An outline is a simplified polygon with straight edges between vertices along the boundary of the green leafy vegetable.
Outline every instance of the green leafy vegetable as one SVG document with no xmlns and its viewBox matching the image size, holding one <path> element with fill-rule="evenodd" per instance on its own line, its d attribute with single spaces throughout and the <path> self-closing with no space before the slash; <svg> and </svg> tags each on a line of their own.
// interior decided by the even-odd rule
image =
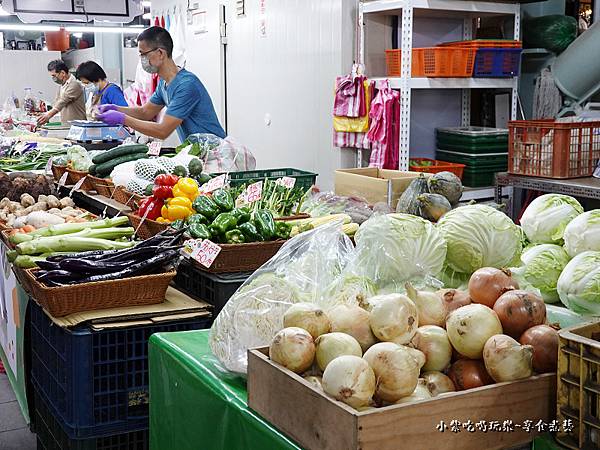
<svg viewBox="0 0 600 450">
<path fill-rule="evenodd" d="M 527 208 L 523 214 L 520 222 L 524 232 L 531 243 L 552 243 L 561 245 L 564 231 L 568 223 L 584 211 L 580 203 L 572 197 L 560 194 L 545 194 L 534 199 Z"/>
</svg>

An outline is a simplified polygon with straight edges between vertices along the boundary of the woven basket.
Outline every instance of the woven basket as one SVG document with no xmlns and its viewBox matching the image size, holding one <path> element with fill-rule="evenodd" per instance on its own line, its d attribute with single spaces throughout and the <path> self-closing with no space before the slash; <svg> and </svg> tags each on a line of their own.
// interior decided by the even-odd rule
<svg viewBox="0 0 600 450">
<path fill-rule="evenodd" d="M 132 209 L 137 209 L 137 206 L 141 201 L 144 197 L 138 194 L 133 193 L 127 190 L 122 186 L 116 186 L 114 190 L 113 199 L 118 202 Z"/>
<path fill-rule="evenodd" d="M 13 265 L 13 271 L 19 283 L 30 296 L 32 294 L 31 279 L 27 275 L 26 270 L 28 269 L 23 269 Z"/>
<path fill-rule="evenodd" d="M 56 287 L 48 287 L 37 281 L 34 275 L 35 269 L 28 269 L 24 272 L 29 282 L 32 297 L 48 312 L 55 317 L 61 317 L 77 312 L 102 309 L 158 304 L 164 302 L 166 290 L 177 272 L 172 271 L 161 274 L 138 276 L 114 280 L 78 284 Z"/>
<path fill-rule="evenodd" d="M 69 173 L 68 182 L 74 184 L 83 178 L 86 177 L 85 181 L 83 183 L 80 188 L 80 190 L 85 192 L 92 191 L 94 188 L 91 181 L 87 177 L 89 172 L 83 171 L 78 171 L 67 167 L 66 170 Z"/>
<path fill-rule="evenodd" d="M 133 213 L 128 213 L 127 216 L 129 218 L 131 226 L 136 230 L 136 235 L 140 238 L 145 240 L 167 229 L 169 224 L 164 223 L 160 223 L 153 220 L 147 219 L 142 223 L 142 218 Z"/>
<path fill-rule="evenodd" d="M 100 195 L 102 195 L 108 198 L 113 198 L 113 193 L 115 190 L 115 184 L 109 179 L 99 178 L 88 174 L 88 178 L 94 190 Z"/>
<path fill-rule="evenodd" d="M 193 259 L 193 264 L 201 270 L 212 273 L 221 273 L 246 272 L 255 271 L 275 255 L 286 241 L 284 240 L 279 240 L 275 241 L 238 244 L 219 244 L 222 249 L 210 268 L 206 268 Z"/>
<path fill-rule="evenodd" d="M 51 168 L 53 176 L 56 181 L 59 181 L 60 179 L 66 171 L 67 167 L 66 166 L 56 165 L 53 164 Z M 69 182 L 70 175 L 67 179 L 67 184 L 73 184 Z"/>
<path fill-rule="evenodd" d="M 275 221 L 290 221 L 302 219 L 306 219 L 311 217 L 310 214 L 305 213 L 301 213 L 299 214 L 290 216 L 286 216 L 278 217 L 274 218 Z"/>
</svg>

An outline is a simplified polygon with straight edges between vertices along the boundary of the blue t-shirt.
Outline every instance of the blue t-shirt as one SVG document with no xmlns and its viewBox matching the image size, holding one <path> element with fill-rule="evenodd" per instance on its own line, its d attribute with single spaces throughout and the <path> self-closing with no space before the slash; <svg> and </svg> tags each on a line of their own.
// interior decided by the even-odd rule
<svg viewBox="0 0 600 450">
<path fill-rule="evenodd" d="M 111 83 L 106 86 L 103 91 L 100 91 L 101 96 L 100 100 L 100 104 L 113 104 L 127 107 L 128 105 L 125 99 L 123 92 L 120 87 L 116 85 Z"/>
<path fill-rule="evenodd" d="M 154 104 L 167 107 L 166 114 L 182 120 L 182 124 L 176 129 L 182 142 L 191 134 L 198 133 L 210 133 L 225 139 L 225 133 L 219 122 L 210 97 L 206 89 L 199 79 L 192 73 L 182 68 L 168 86 L 162 78 L 150 100 Z"/>
</svg>

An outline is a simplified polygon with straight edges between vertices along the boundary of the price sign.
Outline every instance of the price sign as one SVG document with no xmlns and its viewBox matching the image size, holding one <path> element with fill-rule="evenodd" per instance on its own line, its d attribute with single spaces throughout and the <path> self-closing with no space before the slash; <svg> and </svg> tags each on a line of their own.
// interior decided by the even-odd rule
<svg viewBox="0 0 600 450">
<path fill-rule="evenodd" d="M 205 193 L 209 193 L 221 188 L 225 186 L 227 179 L 227 174 L 224 174 L 213 178 L 202 186 L 202 191 Z"/>
<path fill-rule="evenodd" d="M 248 203 L 252 203 L 261 199 L 263 182 L 259 180 L 259 182 L 249 185 L 246 190 L 246 200 Z"/>
<path fill-rule="evenodd" d="M 71 197 L 74 191 L 75 191 L 81 188 L 87 177 L 83 177 L 74 185 L 69 194 L 69 197 Z"/>
<path fill-rule="evenodd" d="M 192 252 L 191 257 L 198 261 L 203 267 L 210 268 L 221 251 L 221 247 L 218 245 L 207 239 L 202 241 L 199 247 Z"/>
<path fill-rule="evenodd" d="M 52 172 L 52 158 L 49 158 L 45 168 L 45 174 L 50 175 Z"/>
<path fill-rule="evenodd" d="M 65 172 L 61 177 L 58 182 L 58 186 L 61 187 L 66 185 L 67 177 L 68 179 L 69 173 L 67 172 Z"/>
<path fill-rule="evenodd" d="M 159 156 L 162 146 L 162 141 L 160 140 L 156 140 L 148 144 L 149 149 L 147 153 L 148 156 Z"/>
<path fill-rule="evenodd" d="M 283 177 L 281 178 L 276 180 L 276 184 L 281 185 L 289 189 L 291 189 L 295 186 L 296 180 L 295 178 L 289 177 Z"/>
<path fill-rule="evenodd" d="M 182 252 L 184 256 L 189 257 L 191 257 L 192 253 L 197 249 L 199 248 L 202 242 L 202 239 L 187 239 L 183 244 Z"/>
</svg>

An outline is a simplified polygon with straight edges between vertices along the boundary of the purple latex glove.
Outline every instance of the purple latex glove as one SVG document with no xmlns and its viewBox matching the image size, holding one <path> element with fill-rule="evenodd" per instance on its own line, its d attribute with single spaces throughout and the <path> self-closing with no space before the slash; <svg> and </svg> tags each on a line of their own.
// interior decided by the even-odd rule
<svg viewBox="0 0 600 450">
<path fill-rule="evenodd" d="M 115 111 L 118 109 L 118 105 L 110 104 L 103 104 L 98 106 L 98 112 L 100 113 L 104 113 L 110 111 Z"/>
<path fill-rule="evenodd" d="M 123 125 L 125 120 L 125 114 L 115 110 L 110 110 L 96 116 L 97 119 L 107 124 L 112 126 L 119 125 Z"/>
</svg>

